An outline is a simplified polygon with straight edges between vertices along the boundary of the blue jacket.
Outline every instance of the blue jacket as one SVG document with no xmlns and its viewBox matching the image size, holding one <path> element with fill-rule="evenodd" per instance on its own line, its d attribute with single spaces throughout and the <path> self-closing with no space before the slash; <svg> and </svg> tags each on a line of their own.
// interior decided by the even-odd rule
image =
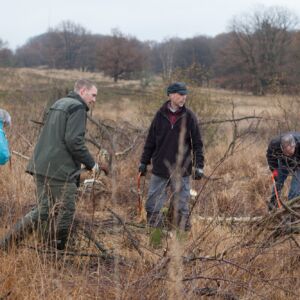
<svg viewBox="0 0 300 300">
<path fill-rule="evenodd" d="M 10 157 L 9 145 L 4 131 L 3 128 L 3 123 L 0 119 L 0 165 L 3 165 L 7 163 Z"/>
</svg>

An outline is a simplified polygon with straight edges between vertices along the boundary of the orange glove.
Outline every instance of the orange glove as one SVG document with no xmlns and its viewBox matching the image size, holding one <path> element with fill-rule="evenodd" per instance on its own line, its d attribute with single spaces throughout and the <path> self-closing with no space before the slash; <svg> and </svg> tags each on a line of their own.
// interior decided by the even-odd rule
<svg viewBox="0 0 300 300">
<path fill-rule="evenodd" d="M 272 173 L 273 177 L 276 178 L 277 178 L 279 174 L 277 169 L 274 169 Z"/>
</svg>

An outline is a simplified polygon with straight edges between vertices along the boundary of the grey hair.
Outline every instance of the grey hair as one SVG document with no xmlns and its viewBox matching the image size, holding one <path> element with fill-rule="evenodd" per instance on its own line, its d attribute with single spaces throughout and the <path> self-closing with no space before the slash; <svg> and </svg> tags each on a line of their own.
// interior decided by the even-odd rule
<svg viewBox="0 0 300 300">
<path fill-rule="evenodd" d="M 11 125 L 11 117 L 9 113 L 5 110 L 4 109 L 0 109 L 0 121 L 1 121 L 5 124 L 9 126 Z"/>
<path fill-rule="evenodd" d="M 80 79 L 76 81 L 74 87 L 74 91 L 77 93 L 79 93 L 80 90 L 85 87 L 86 88 L 89 90 L 90 89 L 94 86 L 96 85 L 91 81 L 86 79 Z"/>
<path fill-rule="evenodd" d="M 293 148 L 296 144 L 295 138 L 291 133 L 287 133 L 287 134 L 282 135 L 280 140 L 280 144 L 282 149 L 286 148 L 288 146 L 292 146 Z"/>
</svg>

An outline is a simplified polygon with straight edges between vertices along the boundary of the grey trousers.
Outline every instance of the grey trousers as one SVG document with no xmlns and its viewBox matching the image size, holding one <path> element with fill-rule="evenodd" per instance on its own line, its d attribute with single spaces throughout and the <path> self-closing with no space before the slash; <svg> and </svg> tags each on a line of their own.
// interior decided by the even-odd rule
<svg viewBox="0 0 300 300">
<path fill-rule="evenodd" d="M 160 177 L 152 174 L 150 181 L 149 187 L 148 194 L 145 206 L 147 213 L 148 223 L 159 223 L 158 219 L 160 218 L 160 212 L 167 199 L 167 188 L 170 187 L 172 194 L 172 198 L 171 200 L 176 213 L 181 217 L 188 217 L 189 213 L 190 188 L 189 181 L 189 176 L 183 177 L 180 178 L 180 182 L 176 183 L 174 180 Z M 179 187 L 175 186 L 179 183 Z M 158 225 L 156 224 L 152 224 L 153 226 Z"/>
<path fill-rule="evenodd" d="M 37 193 L 38 201 L 37 206 L 24 216 L 12 229 L 0 243 L 1 247 L 6 248 L 14 241 L 17 244 L 26 237 L 27 234 L 38 228 L 43 232 L 43 227 L 53 228 L 54 232 L 50 236 L 54 236 L 55 244 L 58 249 L 64 249 L 69 235 L 70 228 L 72 224 L 75 211 L 75 204 L 77 189 L 75 182 L 66 182 L 41 176 L 36 176 Z M 49 220 L 54 220 L 52 224 L 49 224 Z M 53 215 L 55 218 L 49 217 Z"/>
</svg>

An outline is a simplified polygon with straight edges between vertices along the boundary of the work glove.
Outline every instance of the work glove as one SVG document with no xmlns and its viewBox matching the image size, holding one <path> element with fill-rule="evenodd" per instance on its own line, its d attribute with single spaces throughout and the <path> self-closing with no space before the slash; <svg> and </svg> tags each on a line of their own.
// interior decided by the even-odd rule
<svg viewBox="0 0 300 300">
<path fill-rule="evenodd" d="M 106 175 L 108 175 L 109 171 L 108 173 L 108 169 L 107 166 L 103 165 L 103 163 L 100 167 L 98 163 L 95 163 L 94 167 L 92 169 L 93 174 L 96 175 L 100 174 L 102 170 L 105 174 Z"/>
<path fill-rule="evenodd" d="M 279 175 L 278 170 L 279 169 L 274 169 L 272 172 L 273 178 L 274 176 L 275 182 L 277 180 Z"/>
<path fill-rule="evenodd" d="M 147 172 L 147 165 L 142 163 L 141 163 L 139 167 L 139 173 L 142 175 L 140 176 L 145 176 Z"/>
<path fill-rule="evenodd" d="M 195 180 L 199 180 L 203 177 L 204 173 L 203 175 L 203 169 L 199 168 L 195 168 L 193 176 L 194 181 Z"/>
</svg>

